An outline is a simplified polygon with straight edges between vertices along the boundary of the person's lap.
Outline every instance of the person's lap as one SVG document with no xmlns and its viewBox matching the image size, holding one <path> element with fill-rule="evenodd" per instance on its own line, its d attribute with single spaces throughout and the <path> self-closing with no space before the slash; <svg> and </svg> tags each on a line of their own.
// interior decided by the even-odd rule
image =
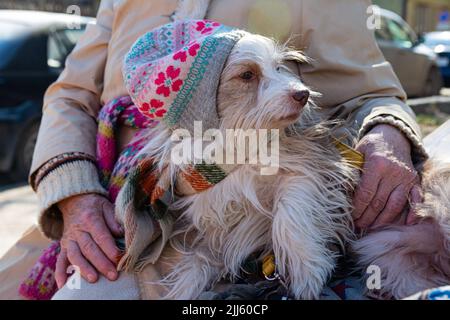
<svg viewBox="0 0 450 320">
<path fill-rule="evenodd" d="M 77 284 L 77 280 L 70 278 L 66 285 L 58 291 L 52 299 L 53 300 L 140 300 L 140 295 L 139 288 L 135 274 L 125 273 L 121 273 L 119 277 L 116 281 L 110 281 L 104 277 L 100 277 L 97 283 L 92 284 L 81 278 Z"/>
</svg>

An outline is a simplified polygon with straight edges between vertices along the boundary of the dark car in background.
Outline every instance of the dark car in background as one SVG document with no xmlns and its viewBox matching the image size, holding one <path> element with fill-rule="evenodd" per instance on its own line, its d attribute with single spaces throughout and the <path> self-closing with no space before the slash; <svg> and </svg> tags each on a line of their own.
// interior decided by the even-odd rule
<svg viewBox="0 0 450 320">
<path fill-rule="evenodd" d="M 436 32 L 432 32 L 424 35 L 424 44 L 433 50 L 438 56 L 438 66 L 440 67 L 444 82 L 445 86 L 448 87 L 450 86 L 450 31 L 438 31 Z"/>
<path fill-rule="evenodd" d="M 43 98 L 45 92 L 49 85 L 54 82 L 63 70 L 66 58 L 72 50 L 88 23 L 95 23 L 94 19 L 62 14 L 31 11 L 0 10 L 0 172 L 8 172 L 16 180 L 25 178 L 28 174 L 36 141 L 41 118 Z"/>
<path fill-rule="evenodd" d="M 375 30 L 375 35 L 380 48 L 384 55 L 386 60 L 390 62 L 408 96 L 413 97 L 439 95 L 443 84 L 442 77 L 438 64 L 438 57 L 430 48 L 423 43 L 423 39 L 417 36 L 410 26 L 398 15 L 390 11 L 381 9 L 381 28 Z"/>
</svg>

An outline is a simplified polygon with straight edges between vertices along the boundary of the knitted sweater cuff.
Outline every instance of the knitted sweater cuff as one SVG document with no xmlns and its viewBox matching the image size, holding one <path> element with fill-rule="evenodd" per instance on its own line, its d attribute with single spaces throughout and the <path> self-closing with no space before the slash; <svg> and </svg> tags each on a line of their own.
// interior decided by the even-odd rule
<svg viewBox="0 0 450 320">
<path fill-rule="evenodd" d="M 363 137 L 365 135 L 375 126 L 381 124 L 387 124 L 395 127 L 403 133 L 407 137 L 411 144 L 412 150 L 412 159 L 415 164 L 418 164 L 428 159 L 428 155 L 423 144 L 421 140 L 406 123 L 392 116 L 378 116 L 364 123 L 359 132 L 359 137 Z"/>
<path fill-rule="evenodd" d="M 100 184 L 96 166 L 91 161 L 85 160 L 64 163 L 55 168 L 44 177 L 37 187 L 37 194 L 40 208 L 39 225 L 43 233 L 48 237 L 52 239 L 61 239 L 63 228 L 63 221 L 61 213 L 55 205 L 61 201 L 76 195 L 89 194 L 93 193 L 107 196 L 107 192 Z"/>
</svg>

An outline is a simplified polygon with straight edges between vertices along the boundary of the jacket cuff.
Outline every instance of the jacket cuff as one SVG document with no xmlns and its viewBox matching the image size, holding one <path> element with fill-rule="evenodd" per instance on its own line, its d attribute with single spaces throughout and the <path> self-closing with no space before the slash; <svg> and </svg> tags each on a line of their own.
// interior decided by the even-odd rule
<svg viewBox="0 0 450 320">
<path fill-rule="evenodd" d="M 407 137 L 411 144 L 412 148 L 412 159 L 414 164 L 420 163 L 428 159 L 428 155 L 422 142 L 420 137 L 403 121 L 396 118 L 393 116 L 385 115 L 383 116 L 378 116 L 364 122 L 359 132 L 359 137 L 361 138 L 365 135 L 375 126 L 381 124 L 385 124 L 393 126 L 399 130 Z"/>
<path fill-rule="evenodd" d="M 40 168 L 31 174 L 29 180 L 30 184 L 34 191 L 36 191 L 39 184 L 46 176 L 56 168 L 63 164 L 71 162 L 82 161 L 84 160 L 91 161 L 92 163 L 96 163 L 96 159 L 84 153 L 76 152 L 69 153 L 65 153 L 57 156 L 53 158 L 47 162 Z"/>
<path fill-rule="evenodd" d="M 62 237 L 63 225 L 63 221 L 61 213 L 55 204 L 63 200 L 77 195 L 94 193 L 107 196 L 107 192 L 100 184 L 97 168 L 91 161 L 85 160 L 63 163 L 51 171 L 42 180 L 37 187 L 37 194 L 40 208 L 39 225 L 41 230 L 47 237 L 57 240 Z"/>
</svg>

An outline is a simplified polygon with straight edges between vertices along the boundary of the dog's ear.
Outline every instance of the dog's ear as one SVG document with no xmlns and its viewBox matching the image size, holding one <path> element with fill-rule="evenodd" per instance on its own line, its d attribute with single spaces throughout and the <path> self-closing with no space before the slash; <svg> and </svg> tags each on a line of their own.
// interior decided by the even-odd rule
<svg viewBox="0 0 450 320">
<path fill-rule="evenodd" d="M 310 63 L 310 59 L 302 52 L 297 50 L 285 50 L 282 55 L 284 61 L 289 61 L 296 62 L 300 64 L 308 64 Z"/>
</svg>

